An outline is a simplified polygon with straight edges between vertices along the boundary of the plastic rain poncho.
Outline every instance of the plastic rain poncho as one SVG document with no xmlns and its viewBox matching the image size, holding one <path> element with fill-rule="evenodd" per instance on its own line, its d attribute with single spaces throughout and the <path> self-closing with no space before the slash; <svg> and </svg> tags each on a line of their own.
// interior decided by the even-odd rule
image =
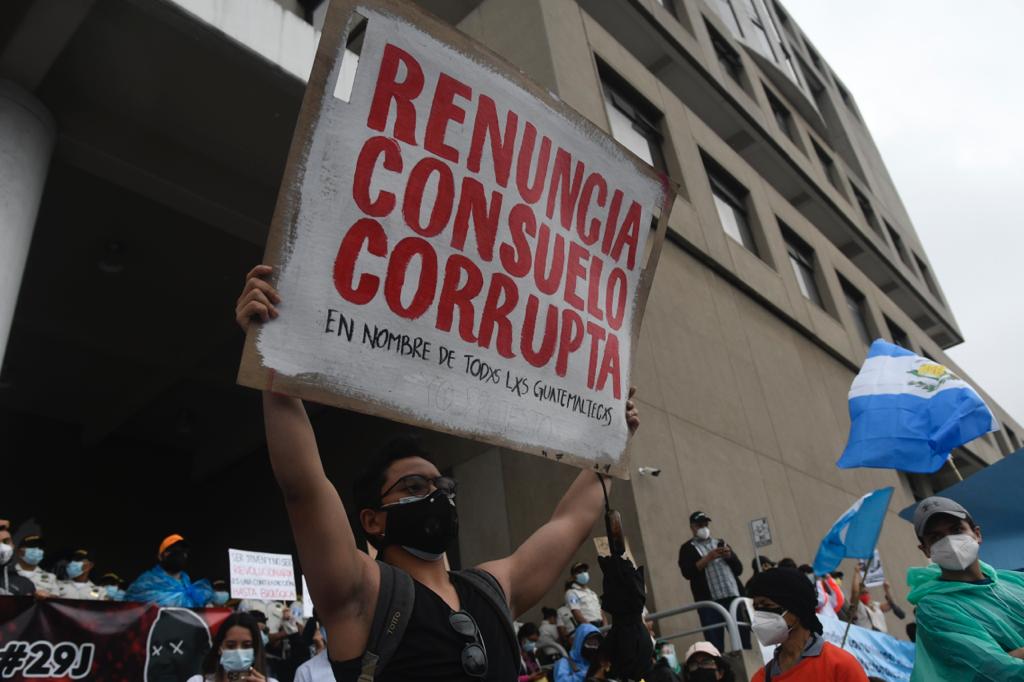
<svg viewBox="0 0 1024 682">
<path fill-rule="evenodd" d="M 196 608 L 203 607 L 212 600 L 214 592 L 211 584 L 206 579 L 192 583 L 187 573 L 181 572 L 180 580 L 172 577 L 158 565 L 141 574 L 130 586 L 125 596 L 125 601 L 155 603 L 161 606 Z"/>
<path fill-rule="evenodd" d="M 1024 574 L 1012 571 L 997 570 L 982 562 L 982 572 L 993 582 L 984 584 L 940 580 L 941 569 L 933 564 L 925 568 L 911 568 L 908 572 L 908 583 L 911 588 L 908 600 L 917 607 L 916 661 L 910 682 L 936 682 L 948 680 L 959 682 L 1024 682 L 1024 660 L 1010 656 L 1007 652 L 1024 647 Z"/>
</svg>

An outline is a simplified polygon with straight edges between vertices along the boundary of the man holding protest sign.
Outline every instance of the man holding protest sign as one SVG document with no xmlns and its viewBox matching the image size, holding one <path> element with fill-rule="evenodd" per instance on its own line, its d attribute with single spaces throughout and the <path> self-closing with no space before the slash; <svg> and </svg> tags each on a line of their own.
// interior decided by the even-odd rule
<svg viewBox="0 0 1024 682">
<path fill-rule="evenodd" d="M 480 565 L 476 579 L 461 579 L 447 572 L 441 557 L 456 536 L 455 481 L 442 476 L 427 454 L 413 441 L 401 441 L 370 461 L 354 485 L 361 530 L 386 563 L 413 577 L 415 606 L 407 618 L 404 644 L 377 674 L 377 680 L 462 679 L 514 680 L 519 666 L 515 638 L 504 642 L 505 616 L 517 616 L 532 607 L 557 581 L 603 511 L 602 480 L 591 471 L 582 471 L 561 500 L 550 521 L 535 532 L 510 556 Z M 377 663 L 366 656 L 385 569 L 357 548 L 355 535 L 340 497 L 324 471 L 312 428 L 300 400 L 264 391 L 264 413 L 271 464 L 284 495 L 304 571 L 329 636 L 328 647 L 338 681 L 356 680 L 364 669 Z M 265 323 L 277 317 L 281 296 L 264 280 L 273 270 L 261 264 L 250 272 L 236 309 L 236 321 L 245 330 L 257 318 Z M 505 613 L 498 612 L 477 581 L 489 581 L 504 602 Z M 625 417 L 631 433 L 640 425 L 635 403 L 629 400 Z"/>
</svg>

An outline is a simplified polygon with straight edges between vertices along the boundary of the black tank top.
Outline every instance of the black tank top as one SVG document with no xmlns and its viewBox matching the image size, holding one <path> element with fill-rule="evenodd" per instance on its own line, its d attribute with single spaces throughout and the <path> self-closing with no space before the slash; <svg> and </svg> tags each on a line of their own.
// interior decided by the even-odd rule
<svg viewBox="0 0 1024 682">
<path fill-rule="evenodd" d="M 375 682 L 478 682 L 482 679 L 491 682 L 517 682 L 519 663 L 518 651 L 513 651 L 503 624 L 494 609 L 478 591 L 460 581 L 454 583 L 462 610 L 467 611 L 477 623 L 487 652 L 488 670 L 485 678 L 473 678 L 465 674 L 461 662 L 461 652 L 469 641 L 452 630 L 448 619 L 453 610 L 434 592 L 414 580 L 415 599 L 412 614 L 398 649 L 384 670 L 377 673 Z M 357 682 L 361 669 L 361 657 L 347 661 L 331 663 L 336 682 Z"/>
</svg>

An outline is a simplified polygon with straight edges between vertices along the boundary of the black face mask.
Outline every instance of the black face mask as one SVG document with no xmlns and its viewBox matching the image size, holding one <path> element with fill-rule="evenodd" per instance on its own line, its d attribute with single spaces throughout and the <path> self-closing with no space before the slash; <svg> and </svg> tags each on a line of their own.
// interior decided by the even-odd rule
<svg viewBox="0 0 1024 682">
<path fill-rule="evenodd" d="M 177 552 L 171 552 L 160 562 L 160 566 L 169 574 L 176 574 L 182 572 L 187 565 L 188 557 L 187 553 Z"/>
<path fill-rule="evenodd" d="M 694 671 L 687 671 L 687 682 L 717 682 L 717 670 L 701 668 Z"/>
<path fill-rule="evenodd" d="M 458 518 L 453 496 L 436 489 L 431 495 L 406 503 L 394 503 L 380 508 L 388 513 L 383 541 L 387 545 L 399 545 L 418 558 L 433 561 L 439 560 L 458 534 Z"/>
</svg>

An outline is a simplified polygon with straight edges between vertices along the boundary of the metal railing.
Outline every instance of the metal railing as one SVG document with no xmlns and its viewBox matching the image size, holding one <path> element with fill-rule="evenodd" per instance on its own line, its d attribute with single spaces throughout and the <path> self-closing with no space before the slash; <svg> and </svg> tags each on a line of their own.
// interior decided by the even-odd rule
<svg viewBox="0 0 1024 682">
<path fill-rule="evenodd" d="M 742 641 L 740 637 L 739 625 L 749 627 L 748 623 L 738 621 L 738 607 L 746 602 L 743 598 L 735 598 L 727 611 L 720 603 L 712 601 L 701 601 L 647 615 L 644 620 L 655 621 L 693 611 L 702 608 L 716 610 L 723 618 L 722 622 L 660 637 L 659 640 L 671 640 L 715 629 L 722 628 L 728 633 L 730 647 L 728 651 L 742 650 Z"/>
</svg>

